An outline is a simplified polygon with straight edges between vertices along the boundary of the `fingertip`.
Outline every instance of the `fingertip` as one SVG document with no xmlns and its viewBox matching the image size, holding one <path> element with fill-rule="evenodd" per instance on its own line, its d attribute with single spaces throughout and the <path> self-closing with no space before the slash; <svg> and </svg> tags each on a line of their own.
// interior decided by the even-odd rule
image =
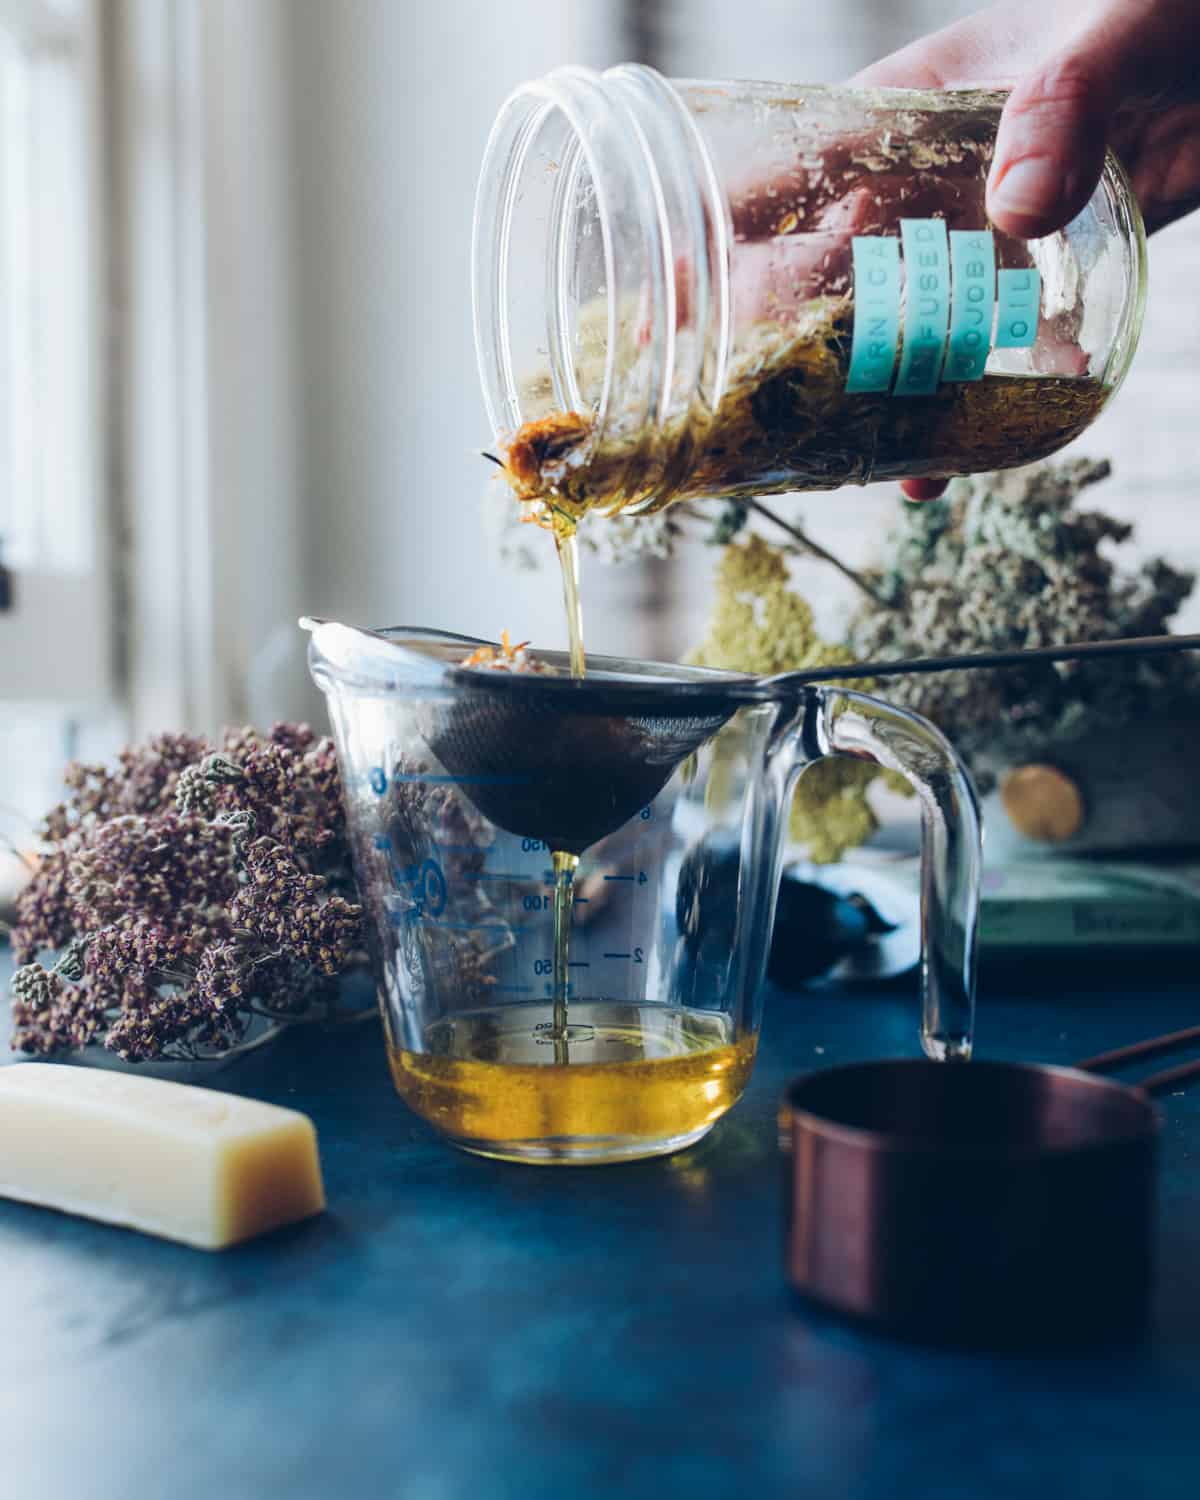
<svg viewBox="0 0 1200 1500">
<path fill-rule="evenodd" d="M 1094 175 L 1075 165 L 1064 168 L 1060 162 L 1048 156 L 1028 156 L 1017 160 L 1009 159 L 998 165 L 989 180 L 987 188 L 987 213 L 1001 233 L 1025 240 L 1037 239 L 1053 233 L 1071 221 L 1089 200 L 1099 179 L 1101 165 L 1097 165 Z"/>
<path fill-rule="evenodd" d="M 1078 214 L 1089 201 L 1102 175 L 1113 88 L 1105 66 L 1090 54 L 1060 56 L 1020 81 L 1006 101 L 996 138 L 994 160 L 987 187 L 987 210 L 998 229 L 1017 238 L 1036 239 L 1057 231 Z"/>
<path fill-rule="evenodd" d="M 920 479 L 902 481 L 900 487 L 905 498 L 910 501 L 919 502 L 932 500 L 941 496 L 946 489 L 948 481 L 942 480 Z"/>
</svg>

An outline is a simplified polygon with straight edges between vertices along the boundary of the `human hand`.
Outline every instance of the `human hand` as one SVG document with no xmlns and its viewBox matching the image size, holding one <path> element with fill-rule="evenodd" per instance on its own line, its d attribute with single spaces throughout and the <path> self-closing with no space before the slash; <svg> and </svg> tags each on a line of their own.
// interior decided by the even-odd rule
<svg viewBox="0 0 1200 1500">
<path fill-rule="evenodd" d="M 853 80 L 857 84 L 890 87 L 953 88 L 991 86 L 1011 89 L 998 131 L 986 198 L 989 214 L 999 230 L 1023 238 L 1038 238 L 1063 226 L 1086 205 L 1100 178 L 1106 146 L 1122 158 L 1150 232 L 1200 206 L 1200 0 L 1003 0 L 872 65 Z M 910 499 L 931 499 L 945 487 L 934 481 L 912 481 L 902 486 Z"/>
</svg>

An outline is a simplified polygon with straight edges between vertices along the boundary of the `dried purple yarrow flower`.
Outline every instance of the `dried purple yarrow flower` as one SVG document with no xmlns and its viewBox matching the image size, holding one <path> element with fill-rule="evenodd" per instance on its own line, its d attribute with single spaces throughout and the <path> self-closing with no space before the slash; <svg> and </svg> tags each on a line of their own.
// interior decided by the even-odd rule
<svg viewBox="0 0 1200 1500">
<path fill-rule="evenodd" d="M 344 833 L 340 788 L 332 747 L 298 750 L 291 743 L 277 744 L 243 730 L 226 736 L 224 753 L 207 756 L 196 772 L 186 773 L 177 790 L 177 801 L 182 811 L 203 810 L 206 816 L 228 825 L 235 816 L 253 816 L 257 829 L 298 850 L 321 850 L 321 866 L 345 880 L 350 878 L 349 850 Z M 294 744 L 308 747 L 311 730 L 295 735 Z"/>
<path fill-rule="evenodd" d="M 302 755 L 318 743 L 332 743 L 326 738 L 321 737 L 306 723 L 275 722 L 267 737 L 270 742 Z"/>
<path fill-rule="evenodd" d="M 69 942 L 75 930 L 68 887 L 71 865 L 71 850 L 63 845 L 41 855 L 35 874 L 19 894 L 16 904 L 16 918 L 11 935 L 12 950 L 17 964 L 29 963 L 42 949 L 59 949 Z"/>
<path fill-rule="evenodd" d="M 337 974 L 325 974 L 288 951 L 255 960 L 253 979 L 253 988 L 265 1011 L 275 1016 L 286 1016 L 299 1014 L 315 1005 L 327 1007 L 334 1005 L 337 999 Z"/>
<path fill-rule="evenodd" d="M 148 915 L 126 914 L 90 936 L 85 959 L 86 970 L 96 982 L 118 990 L 124 976 L 133 971 L 148 976 L 156 973 L 169 975 L 181 970 L 187 961 L 187 933 L 172 932 L 165 924 Z"/>
<path fill-rule="evenodd" d="M 281 1017 L 329 1013 L 339 973 L 363 962 L 361 908 L 341 895 L 355 893 L 334 747 L 305 725 L 276 725 L 268 736 L 247 728 L 227 733 L 218 747 L 192 736 L 165 735 L 122 752 L 112 767 L 76 765 L 68 769 L 68 796 L 45 820 L 46 851 L 20 900 L 13 941 L 17 958 L 27 964 L 49 949 L 64 955 L 50 970 L 38 964 L 14 988 L 15 1046 L 43 1054 L 100 1041 L 132 1062 L 160 1056 L 202 1055 L 237 1044 L 253 1014 Z"/>
<path fill-rule="evenodd" d="M 126 814 L 146 814 L 161 809 L 172 797 L 178 777 L 186 767 L 197 762 L 211 747 L 200 737 L 178 734 L 160 734 L 143 745 L 122 749 L 114 767 L 77 763 L 69 764 L 63 778 L 71 795 L 48 815 L 43 826 L 44 837 L 56 842 L 88 821 L 103 821 Z"/>
<path fill-rule="evenodd" d="M 204 952 L 196 968 L 195 994 L 220 1014 L 228 1010 L 237 1010 L 245 998 L 247 983 L 253 979 L 253 958 L 248 956 L 245 944 L 235 939 L 209 945 Z"/>
<path fill-rule="evenodd" d="M 128 1062 L 139 1062 L 170 1056 L 192 1056 L 211 1049 L 224 1049 L 236 1045 L 245 1034 L 245 1019 L 233 1009 L 218 1012 L 193 990 L 156 992 L 144 1008 L 125 1010 L 109 1028 L 104 1045 Z"/>
<path fill-rule="evenodd" d="M 107 924 L 131 912 L 152 914 L 172 928 L 178 926 L 181 909 L 203 903 L 223 905 L 237 889 L 238 874 L 226 834 L 204 819 L 168 812 L 154 817 L 122 816 L 98 827 L 86 848 L 81 848 L 72 861 L 67 883 L 76 930 Z"/>
<path fill-rule="evenodd" d="M 33 963 L 18 969 L 11 980 L 14 1048 L 47 1056 L 61 1050 L 82 1048 L 92 1042 L 105 1024 L 106 1004 L 88 985 L 69 985 L 59 974 L 45 970 L 41 964 Z"/>
<path fill-rule="evenodd" d="M 262 835 L 246 851 L 246 868 L 250 879 L 230 904 L 230 914 L 237 926 L 248 931 L 273 948 L 293 954 L 325 975 L 333 975 L 343 967 L 361 937 L 362 906 L 350 904 L 338 895 L 323 898 L 327 884 L 323 877 L 305 873 L 282 846 Z"/>
</svg>

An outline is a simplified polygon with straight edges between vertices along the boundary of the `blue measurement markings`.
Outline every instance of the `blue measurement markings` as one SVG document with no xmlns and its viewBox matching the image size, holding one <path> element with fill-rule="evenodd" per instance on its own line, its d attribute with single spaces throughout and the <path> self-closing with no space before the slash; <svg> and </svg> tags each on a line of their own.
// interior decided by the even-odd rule
<svg viewBox="0 0 1200 1500">
<path fill-rule="evenodd" d="M 439 916 L 447 906 L 448 890 L 444 872 L 435 860 L 428 858 L 418 863 L 403 865 L 392 863 L 392 879 L 394 886 L 408 898 L 410 905 L 404 913 L 393 914 L 393 924 Z"/>
<path fill-rule="evenodd" d="M 438 785 L 528 785 L 532 779 L 528 774 L 514 775 L 495 774 L 471 776 L 459 776 L 443 774 L 417 773 L 401 773 L 394 776 L 394 781 L 401 783 L 420 783 Z M 376 775 L 373 769 L 372 778 Z"/>
</svg>

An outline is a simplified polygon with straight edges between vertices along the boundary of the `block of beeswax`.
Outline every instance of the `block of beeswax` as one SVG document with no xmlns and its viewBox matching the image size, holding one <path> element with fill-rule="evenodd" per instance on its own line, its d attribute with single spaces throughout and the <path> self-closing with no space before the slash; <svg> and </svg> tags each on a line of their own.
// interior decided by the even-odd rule
<svg viewBox="0 0 1200 1500">
<path fill-rule="evenodd" d="M 313 1122 L 299 1112 L 216 1091 L 163 1080 L 42 1063 L 0 1066 L 0 1195 L 137 1229 L 206 1249 L 220 1249 L 323 1210 L 325 1201 Z"/>
</svg>

